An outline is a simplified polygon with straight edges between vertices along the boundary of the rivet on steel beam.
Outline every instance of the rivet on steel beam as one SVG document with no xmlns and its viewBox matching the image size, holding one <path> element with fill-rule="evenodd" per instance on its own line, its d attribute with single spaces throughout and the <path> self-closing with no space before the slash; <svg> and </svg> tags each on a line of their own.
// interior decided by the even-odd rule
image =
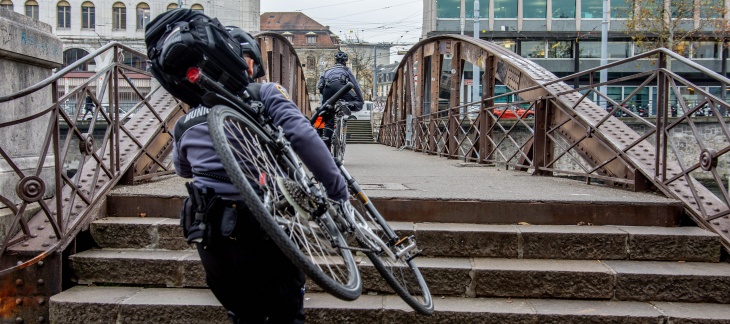
<svg viewBox="0 0 730 324">
<path fill-rule="evenodd" d="M 29 243 L 27 242 L 25 242 L 21 244 L 24 248 L 25 247 L 29 246 Z"/>
<path fill-rule="evenodd" d="M 16 279 L 15 283 L 17 287 L 18 286 L 22 286 L 23 284 L 23 280 L 21 279 Z"/>
<path fill-rule="evenodd" d="M 42 267 L 44 265 L 44 261 L 40 261 L 36 264 L 40 267 Z"/>
<path fill-rule="evenodd" d="M 21 305 L 23 302 L 21 298 L 16 298 L 15 303 L 16 301 L 16 305 Z"/>
<path fill-rule="evenodd" d="M 17 317 L 15 321 L 16 321 L 17 324 L 21 324 L 25 321 L 20 317 Z"/>
<path fill-rule="evenodd" d="M 728 230 L 726 229 L 720 230 L 724 233 L 728 233 Z"/>
<path fill-rule="evenodd" d="M 45 317 L 43 316 L 39 316 L 38 318 L 38 322 L 40 323 L 44 323 L 45 321 Z"/>
<path fill-rule="evenodd" d="M 42 230 L 45 229 L 45 226 L 41 225 L 37 227 L 38 230 Z"/>
<path fill-rule="evenodd" d="M 43 247 L 47 247 L 51 245 L 50 244 L 49 242 L 43 242 L 42 245 Z"/>
<path fill-rule="evenodd" d="M 38 235 L 34 233 L 30 235 L 32 239 L 33 238 L 36 238 Z"/>
<path fill-rule="evenodd" d="M 44 305 L 45 303 L 45 299 L 43 298 L 39 298 L 38 300 L 38 304 L 40 305 Z"/>
<path fill-rule="evenodd" d="M 56 235 L 54 234 L 52 234 L 50 235 L 49 236 L 50 239 L 55 239 L 56 237 Z"/>
<path fill-rule="evenodd" d="M 43 286 L 44 284 L 44 280 L 42 279 L 38 279 L 37 284 L 38 282 L 38 286 Z"/>
</svg>

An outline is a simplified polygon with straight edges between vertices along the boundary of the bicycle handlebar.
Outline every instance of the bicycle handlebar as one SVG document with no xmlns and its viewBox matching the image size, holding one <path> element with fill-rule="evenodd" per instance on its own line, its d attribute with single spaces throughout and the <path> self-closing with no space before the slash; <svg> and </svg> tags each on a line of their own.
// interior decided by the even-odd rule
<svg viewBox="0 0 730 324">
<path fill-rule="evenodd" d="M 310 119 L 310 124 L 314 124 L 317 118 L 325 109 L 325 107 L 331 106 L 338 100 L 346 93 L 351 90 L 355 86 L 349 81 L 344 87 L 339 90 L 331 97 L 317 109 Z"/>
</svg>

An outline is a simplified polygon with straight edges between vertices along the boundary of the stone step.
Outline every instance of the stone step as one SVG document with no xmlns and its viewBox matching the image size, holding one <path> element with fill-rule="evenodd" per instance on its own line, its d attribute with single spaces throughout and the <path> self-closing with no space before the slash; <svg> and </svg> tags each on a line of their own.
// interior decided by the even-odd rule
<svg viewBox="0 0 730 324">
<path fill-rule="evenodd" d="M 691 261 L 702 262 L 719 262 L 721 253 L 721 243 L 718 235 L 696 227 L 587 226 L 555 225 L 498 225 L 430 223 L 388 222 L 401 235 L 416 235 L 424 256 L 435 257 L 490 257 L 523 259 L 640 260 Z M 103 248 L 156 249 L 183 250 L 191 248 L 183 239 L 178 219 L 146 217 L 109 217 L 93 222 L 89 227 L 96 244 Z"/>
<path fill-rule="evenodd" d="M 347 302 L 322 293 L 306 293 L 305 298 L 305 311 L 307 323 L 393 323 L 397 322 L 412 323 L 616 323 L 725 323 L 730 316 L 730 307 L 721 304 L 695 303 L 569 300 L 551 299 L 477 298 L 444 297 L 434 299 L 435 313 L 431 316 L 423 316 L 416 314 L 397 296 L 363 295 L 355 301 Z M 209 290 L 205 289 L 76 286 L 50 298 L 50 323 L 58 323 L 191 323 L 229 323 L 226 312 Z"/>
<path fill-rule="evenodd" d="M 720 263 L 649 261 L 512 259 L 496 258 L 432 258 L 422 257 L 417 259 L 417 263 L 434 296 L 596 299 L 611 300 L 693 302 L 730 303 L 730 264 Z M 162 285 L 169 287 L 205 287 L 204 273 L 196 251 L 93 249 L 70 256 L 71 266 L 80 284 L 107 284 Z M 390 290 L 377 272 L 366 259 L 360 262 L 364 291 L 390 293 Z"/>
</svg>

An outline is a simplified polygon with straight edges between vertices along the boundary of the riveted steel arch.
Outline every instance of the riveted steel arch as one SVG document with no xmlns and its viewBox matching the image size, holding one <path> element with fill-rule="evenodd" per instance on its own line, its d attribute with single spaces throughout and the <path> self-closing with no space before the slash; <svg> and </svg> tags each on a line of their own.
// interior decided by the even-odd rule
<svg viewBox="0 0 730 324">
<path fill-rule="evenodd" d="M 291 100 L 296 103 L 302 113 L 307 114 L 311 111 L 306 84 L 306 80 L 302 66 L 295 50 L 292 45 L 285 37 L 273 32 L 262 32 L 254 35 L 258 41 L 260 46 L 266 75 L 259 80 L 261 82 L 276 82 L 280 84 L 288 91 Z"/>
<path fill-rule="evenodd" d="M 727 161 L 730 156 L 730 133 L 723 113 L 730 108 L 728 103 L 666 68 L 667 60 L 679 62 L 692 71 L 714 80 L 722 87 L 730 86 L 730 80 L 669 50 L 661 48 L 602 66 L 559 78 L 536 63 L 492 42 L 461 35 L 442 35 L 423 40 L 412 47 L 399 65 L 387 98 L 378 138 L 379 143 L 399 147 L 412 147 L 415 151 L 480 163 L 494 163 L 540 175 L 558 174 L 583 177 L 587 180 L 635 190 L 656 189 L 680 201 L 699 224 L 719 234 L 730 249 L 730 197 L 717 161 Z M 463 100 L 462 76 L 467 63 L 476 64 L 484 73 L 481 78 L 482 94 L 480 101 Z M 639 89 L 652 87 L 658 98 L 653 102 L 656 114 L 652 119 L 626 107 Z M 678 114 L 668 102 L 670 97 L 682 98 L 680 87 L 697 89 L 705 99 L 693 103 L 677 100 Z M 628 81 L 637 88 L 625 98 L 617 100 L 605 93 L 604 86 L 621 84 Z M 605 82 L 595 81 L 596 72 L 614 68 L 635 71 Z M 717 131 L 712 140 L 700 131 L 696 117 L 701 111 L 709 111 L 701 122 L 715 123 Z M 714 193 L 697 180 L 702 175 L 716 184 L 719 193 Z M 688 155 L 680 149 L 682 145 L 696 146 L 702 153 Z M 582 79 L 583 84 L 575 88 L 565 82 Z M 512 92 L 495 94 L 496 86 L 503 86 Z M 677 134 L 692 140 L 680 143 Z M 657 62 L 647 69 L 645 62 Z M 643 64 L 645 68 L 638 72 L 636 66 Z M 634 126 L 629 127 L 627 119 L 632 119 Z M 561 163 L 574 165 L 566 169 Z M 635 123 L 645 131 L 638 131 Z"/>
</svg>

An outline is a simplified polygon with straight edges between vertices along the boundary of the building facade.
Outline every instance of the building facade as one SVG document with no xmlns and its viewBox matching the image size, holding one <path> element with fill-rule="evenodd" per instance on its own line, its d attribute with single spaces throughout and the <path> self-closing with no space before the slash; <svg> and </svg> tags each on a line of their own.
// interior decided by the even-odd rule
<svg viewBox="0 0 730 324">
<path fill-rule="evenodd" d="M 308 89 L 313 107 L 318 107 L 320 96 L 315 87 L 320 76 L 326 69 L 335 64 L 334 54 L 340 50 L 349 54 L 348 66 L 352 71 L 361 87 L 365 100 L 371 100 L 373 93 L 373 72 L 378 64 L 387 64 L 390 60 L 390 44 L 373 44 L 361 41 L 349 40 L 342 40 L 331 31 L 329 26 L 325 26 L 304 14 L 300 12 L 267 12 L 261 14 L 260 23 L 260 30 L 275 32 L 284 36 L 293 46 L 303 66 Z"/>
<path fill-rule="evenodd" d="M 480 0 L 479 5 L 479 38 L 495 42 L 516 53 L 537 63 L 560 77 L 599 66 L 601 61 L 601 36 L 603 16 L 603 0 Z M 423 37 L 443 34 L 455 34 L 474 35 L 474 0 L 423 0 Z M 631 14 L 639 12 L 642 1 L 611 0 L 608 18 L 608 63 L 635 55 L 647 50 L 628 33 Z M 707 26 L 674 50 L 703 66 L 717 72 L 725 72 L 722 62 L 727 56 L 715 30 Z M 671 10 L 671 19 L 678 19 L 690 29 L 701 25 L 709 19 L 728 19 L 727 9 L 730 4 L 727 0 L 698 0 L 694 2 L 695 6 L 678 17 L 678 1 L 647 0 L 643 5 L 651 5 Z M 641 108 L 649 113 L 653 112 L 652 104 L 656 99 L 656 89 L 648 86 L 635 96 L 632 103 L 637 110 Z M 724 93 L 715 81 L 688 74 L 684 74 L 687 79 L 720 98 Z M 621 100 L 637 88 L 634 84 L 608 86 L 608 96 L 615 100 Z M 642 66 L 608 70 L 608 78 L 613 79 L 642 70 L 655 68 L 650 61 Z M 691 102 L 702 101 L 691 88 L 681 87 L 682 96 Z M 672 70 L 681 74 L 691 71 L 682 66 L 675 66 Z M 496 94 L 507 93 L 506 87 L 501 85 L 496 88 Z M 471 79 L 471 69 L 467 66 L 466 78 Z M 675 103 L 679 98 L 672 97 L 669 104 Z"/>
<path fill-rule="evenodd" d="M 235 25 L 254 32 L 258 31 L 259 23 L 260 0 L 148 0 L 144 1 L 94 0 L 0 0 L 0 7 L 20 13 L 50 25 L 54 34 L 60 38 L 63 44 L 64 68 L 112 41 L 118 41 L 145 54 L 144 33 L 146 25 L 159 14 L 179 7 L 202 11 L 207 15 L 218 18 L 224 25 Z M 97 56 L 94 61 L 81 66 L 68 77 L 60 81 L 59 88 L 59 96 L 63 95 L 67 89 L 73 88 L 110 63 L 112 58 L 110 54 L 105 56 Z M 121 58 L 126 64 L 141 70 L 148 70 L 145 57 L 124 51 Z M 133 73 L 129 76 L 144 94 L 151 88 L 150 78 L 143 74 Z M 75 99 L 68 102 L 68 107 L 74 107 Z M 129 90 L 130 102 L 136 101 L 130 98 L 136 94 Z"/>
</svg>

